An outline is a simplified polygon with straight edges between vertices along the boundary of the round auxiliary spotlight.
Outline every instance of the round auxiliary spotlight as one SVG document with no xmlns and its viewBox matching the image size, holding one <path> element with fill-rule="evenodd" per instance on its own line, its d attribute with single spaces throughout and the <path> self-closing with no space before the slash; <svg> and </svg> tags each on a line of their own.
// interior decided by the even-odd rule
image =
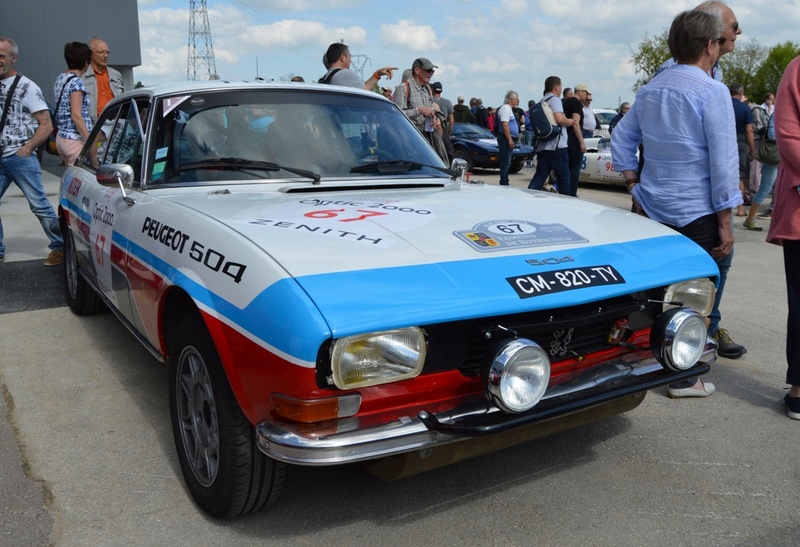
<svg viewBox="0 0 800 547">
<path fill-rule="evenodd" d="M 522 413 L 532 408 L 541 400 L 547 388 L 550 377 L 550 361 L 546 351 L 533 341 L 526 339 L 512 339 L 502 343 L 491 362 L 486 377 L 486 395 L 490 401 L 505 412 L 514 413 Z"/>
<path fill-rule="evenodd" d="M 686 370 L 695 365 L 703 354 L 707 338 L 707 328 L 704 318 L 696 311 L 686 308 L 674 308 L 663 313 L 656 321 L 651 330 L 651 347 L 653 354 L 662 365 L 671 370 L 678 371 Z"/>
</svg>

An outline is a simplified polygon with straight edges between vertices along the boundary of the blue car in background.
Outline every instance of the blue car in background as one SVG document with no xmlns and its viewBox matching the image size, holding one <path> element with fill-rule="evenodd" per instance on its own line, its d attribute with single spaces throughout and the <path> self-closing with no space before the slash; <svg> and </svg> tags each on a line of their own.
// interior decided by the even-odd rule
<svg viewBox="0 0 800 547">
<path fill-rule="evenodd" d="M 497 143 L 496 136 L 486 129 L 474 124 L 462 123 L 455 123 L 451 135 L 451 139 L 456 158 L 461 158 L 467 161 L 469 172 L 474 168 L 499 168 L 499 149 Z M 510 173 L 516 173 L 520 171 L 525 163 L 533 156 L 533 147 L 518 143 L 513 150 Z"/>
</svg>

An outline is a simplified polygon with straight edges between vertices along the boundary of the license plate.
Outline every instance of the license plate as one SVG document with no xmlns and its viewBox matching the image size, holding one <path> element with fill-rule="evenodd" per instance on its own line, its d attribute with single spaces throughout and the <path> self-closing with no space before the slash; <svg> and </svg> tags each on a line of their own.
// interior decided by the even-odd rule
<svg viewBox="0 0 800 547">
<path fill-rule="evenodd" d="M 596 266 L 571 268 L 511 277 L 506 279 L 519 296 L 521 298 L 529 298 L 541 295 L 592 287 L 625 283 L 624 277 L 611 265 Z"/>
</svg>

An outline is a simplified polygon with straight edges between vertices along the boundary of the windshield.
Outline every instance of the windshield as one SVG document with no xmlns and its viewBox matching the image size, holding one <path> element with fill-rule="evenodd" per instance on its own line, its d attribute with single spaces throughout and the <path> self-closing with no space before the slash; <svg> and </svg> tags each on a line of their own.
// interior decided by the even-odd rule
<svg viewBox="0 0 800 547">
<path fill-rule="evenodd" d="M 424 138 L 394 105 L 378 97 L 308 90 L 254 89 L 230 91 L 207 91 L 162 99 L 158 106 L 150 155 L 149 184 L 266 180 L 267 179 L 310 179 L 346 177 L 355 179 L 380 176 L 445 176 L 437 168 L 446 167 Z M 389 161 L 413 162 L 422 168 L 390 172 L 363 167 Z"/>
<path fill-rule="evenodd" d="M 456 137 L 470 139 L 496 139 L 496 136 L 486 129 L 474 124 L 470 124 L 456 123 L 453 130 L 452 137 Z"/>
<path fill-rule="evenodd" d="M 617 114 L 616 112 L 595 112 L 595 116 L 599 119 L 601 124 L 606 125 L 610 124 L 610 123 Z"/>
</svg>

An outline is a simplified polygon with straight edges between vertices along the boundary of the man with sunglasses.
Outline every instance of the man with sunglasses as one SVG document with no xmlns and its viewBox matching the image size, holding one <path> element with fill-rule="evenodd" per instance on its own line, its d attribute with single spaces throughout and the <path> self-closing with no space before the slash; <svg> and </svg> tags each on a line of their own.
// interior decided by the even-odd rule
<svg viewBox="0 0 800 547">
<path fill-rule="evenodd" d="M 722 21 L 723 27 L 721 35 L 718 39 L 719 47 L 719 58 L 734 50 L 737 37 L 743 32 L 732 9 L 723 2 L 716 0 L 701 3 L 693 9 L 708 13 L 713 16 L 717 17 Z M 722 82 L 722 72 L 718 58 L 716 62 L 709 72 L 712 77 L 718 81 Z M 652 76 L 654 77 L 669 68 L 678 64 L 672 57 L 661 65 Z"/>
<path fill-rule="evenodd" d="M 411 77 L 395 88 L 394 102 L 430 141 L 444 161 L 448 161 L 447 152 L 441 134 L 441 122 L 437 119 L 436 112 L 440 110 L 433 100 L 430 81 L 436 67 L 428 58 L 418 58 L 412 64 Z"/>
</svg>

